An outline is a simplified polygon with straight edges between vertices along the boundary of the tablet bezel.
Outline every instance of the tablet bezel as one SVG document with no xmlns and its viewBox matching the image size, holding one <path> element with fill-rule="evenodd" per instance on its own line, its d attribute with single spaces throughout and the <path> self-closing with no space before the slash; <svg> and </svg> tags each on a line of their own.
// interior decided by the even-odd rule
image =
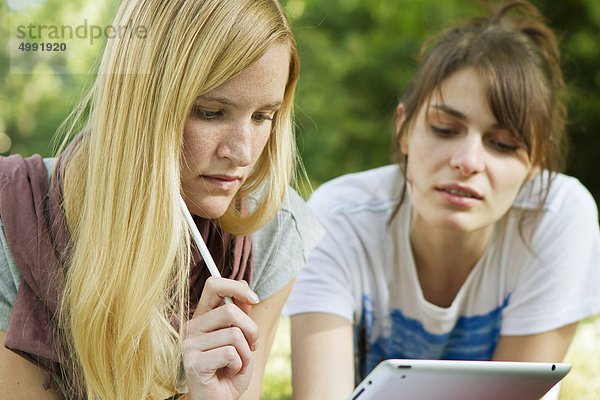
<svg viewBox="0 0 600 400">
<path fill-rule="evenodd" d="M 546 393 L 570 371 L 572 365 L 565 363 L 505 362 L 495 361 L 416 360 L 409 359 L 390 359 L 381 362 L 356 388 L 348 400 L 385 400 L 408 399 L 431 400 L 437 399 L 452 400 L 477 400 L 481 399 L 492 400 L 539 400 Z"/>
</svg>

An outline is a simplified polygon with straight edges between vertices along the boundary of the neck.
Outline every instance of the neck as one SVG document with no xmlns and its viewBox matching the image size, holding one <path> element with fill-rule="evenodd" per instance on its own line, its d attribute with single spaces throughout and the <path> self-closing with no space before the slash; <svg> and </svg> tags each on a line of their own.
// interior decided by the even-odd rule
<svg viewBox="0 0 600 400">
<path fill-rule="evenodd" d="M 426 221 L 413 217 L 410 229 L 410 241 L 418 276 L 423 294 L 426 300 L 441 307 L 449 307 L 470 273 L 485 252 L 489 244 L 493 230 L 493 225 L 473 232 L 459 232 L 455 230 L 449 230 L 429 225 Z"/>
</svg>

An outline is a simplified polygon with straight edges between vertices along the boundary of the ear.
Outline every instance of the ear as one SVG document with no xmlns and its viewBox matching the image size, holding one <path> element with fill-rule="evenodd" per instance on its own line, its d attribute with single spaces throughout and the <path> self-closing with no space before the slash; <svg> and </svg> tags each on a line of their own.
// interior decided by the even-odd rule
<svg viewBox="0 0 600 400">
<path fill-rule="evenodd" d="M 404 106 L 402 102 L 397 106 L 396 125 L 396 138 L 399 142 L 399 146 L 401 153 L 407 155 L 408 153 L 408 143 L 406 135 L 401 133 L 400 130 L 405 117 L 404 112 Z"/>
</svg>

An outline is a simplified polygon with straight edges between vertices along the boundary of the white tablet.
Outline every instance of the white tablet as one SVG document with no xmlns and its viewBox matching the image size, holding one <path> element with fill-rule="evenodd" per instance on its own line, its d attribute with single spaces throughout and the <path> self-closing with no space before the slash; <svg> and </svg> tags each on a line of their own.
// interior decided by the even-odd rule
<svg viewBox="0 0 600 400">
<path fill-rule="evenodd" d="M 490 361 L 461 361 L 390 359 L 382 362 L 358 385 L 349 400 L 395 400 L 399 399 L 438 400 L 538 400 L 570 371 L 572 365 L 564 363 L 502 362 Z"/>
</svg>

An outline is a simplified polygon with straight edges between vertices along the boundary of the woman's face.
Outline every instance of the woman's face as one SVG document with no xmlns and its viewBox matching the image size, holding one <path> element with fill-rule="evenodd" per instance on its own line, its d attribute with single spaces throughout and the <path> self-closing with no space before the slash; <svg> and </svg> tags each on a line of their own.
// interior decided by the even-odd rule
<svg viewBox="0 0 600 400">
<path fill-rule="evenodd" d="M 226 211 L 235 195 L 248 176 L 263 150 L 270 136 L 274 117 L 282 104 L 288 76 L 290 53 L 288 46 L 278 43 L 270 49 L 255 63 L 220 86 L 196 98 L 191 111 L 185 123 L 183 137 L 183 152 L 181 177 L 184 198 L 191 212 L 201 217 L 213 219 L 222 216 Z"/>
<path fill-rule="evenodd" d="M 523 183 L 531 176 L 534 169 L 530 163 L 525 147 L 515 139 L 512 134 L 497 122 L 488 105 L 485 83 L 473 69 L 464 69 L 452 75 L 443 82 L 441 89 L 432 96 L 429 108 L 423 107 L 406 135 L 400 139 L 401 151 L 408 155 L 407 168 L 408 187 L 413 205 L 413 224 L 424 224 L 429 227 L 468 232 L 489 228 L 507 212 Z M 403 108 L 399 105 L 398 113 L 401 120 Z"/>
</svg>

